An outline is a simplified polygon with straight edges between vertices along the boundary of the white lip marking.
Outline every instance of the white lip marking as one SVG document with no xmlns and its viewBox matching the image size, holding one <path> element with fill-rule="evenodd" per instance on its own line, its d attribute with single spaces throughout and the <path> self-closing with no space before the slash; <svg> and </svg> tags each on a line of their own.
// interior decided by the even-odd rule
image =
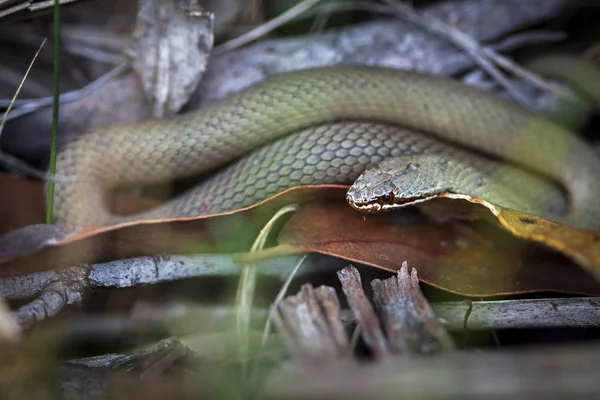
<svg viewBox="0 0 600 400">
<path fill-rule="evenodd" d="M 354 208 L 364 212 L 370 213 L 377 212 L 379 211 L 381 207 L 379 204 L 375 203 L 359 204 L 352 202 L 350 202 L 350 205 Z"/>
<path fill-rule="evenodd" d="M 350 205 L 354 208 L 363 212 L 370 213 L 377 213 L 382 211 L 386 211 L 413 206 L 417 204 L 425 202 L 440 196 L 436 195 L 430 195 L 422 198 L 412 199 L 414 200 L 403 202 L 396 202 L 389 204 L 381 204 L 377 202 L 367 203 L 360 203 L 360 204 L 353 202 L 349 197 L 347 199 Z"/>
</svg>

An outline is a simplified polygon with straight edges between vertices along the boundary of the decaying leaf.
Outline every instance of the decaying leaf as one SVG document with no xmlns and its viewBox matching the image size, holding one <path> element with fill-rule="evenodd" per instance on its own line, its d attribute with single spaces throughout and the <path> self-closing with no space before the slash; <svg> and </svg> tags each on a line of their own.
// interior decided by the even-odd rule
<svg viewBox="0 0 600 400">
<path fill-rule="evenodd" d="M 593 294 L 600 294 L 600 286 L 573 262 L 541 246 L 516 239 L 505 231 L 485 225 L 484 231 L 471 231 L 459 228 L 455 223 L 421 223 L 414 225 L 404 225 L 402 212 L 383 213 L 371 215 L 358 213 L 346 206 L 343 201 L 306 203 L 288 222 L 278 238 L 279 245 L 266 251 L 242 256 L 242 261 L 253 261 L 278 255 L 314 252 L 340 257 L 350 261 L 369 265 L 391 271 L 397 271 L 405 260 L 418 271 L 421 280 L 442 289 L 464 295 L 483 296 L 541 291 L 551 291 Z M 477 235 L 483 236 L 478 241 Z"/>
<path fill-rule="evenodd" d="M 593 274 L 600 281 L 600 230 L 581 229 L 561 224 L 530 214 L 499 206 L 490 202 L 461 195 L 460 199 L 482 206 L 488 209 L 502 226 L 518 238 L 538 242 L 562 253 L 573 260 Z M 457 198 L 452 194 L 447 194 L 439 197 L 451 198 Z"/>
<path fill-rule="evenodd" d="M 0 276 L 4 277 L 84 262 L 89 263 L 163 253 L 246 252 L 259 229 L 280 207 L 294 203 L 302 204 L 300 211 L 289 220 L 281 232 L 278 246 L 239 259 L 247 262 L 291 253 L 316 252 L 335 256 L 395 272 L 405 259 L 417 269 L 422 280 L 440 288 L 465 295 L 491 295 L 545 290 L 586 294 L 600 294 L 600 286 L 578 267 L 576 262 L 589 271 L 600 271 L 599 232 L 572 228 L 507 209 L 495 208 L 493 213 L 505 229 L 498 229 L 489 224 L 483 224 L 476 230 L 469 225 L 456 222 L 439 224 L 425 221 L 415 222 L 411 209 L 399 212 L 370 215 L 354 211 L 343 199 L 348 186 L 323 185 L 294 188 L 248 208 L 211 216 L 133 222 L 110 227 L 73 229 L 51 225 L 30 225 L 0 237 Z M 462 201 L 440 199 L 445 202 L 465 205 L 489 219 L 493 215 L 474 198 L 475 205 Z M 122 201 L 131 210 L 140 204 Z M 561 251 L 568 259 L 549 249 Z"/>
<path fill-rule="evenodd" d="M 37 224 L 24 227 L 0 237 L 0 277 L 12 276 L 80 263 L 92 263 L 147 255 L 178 253 L 234 253 L 248 251 L 258 232 L 277 210 L 289 204 L 304 204 L 318 199 L 327 198 L 343 199 L 347 187 L 338 185 L 323 185 L 316 187 L 309 186 L 291 189 L 253 206 L 227 213 L 193 218 L 180 218 L 146 221 L 139 221 L 112 226 L 92 228 L 70 228 L 62 226 Z"/>
</svg>

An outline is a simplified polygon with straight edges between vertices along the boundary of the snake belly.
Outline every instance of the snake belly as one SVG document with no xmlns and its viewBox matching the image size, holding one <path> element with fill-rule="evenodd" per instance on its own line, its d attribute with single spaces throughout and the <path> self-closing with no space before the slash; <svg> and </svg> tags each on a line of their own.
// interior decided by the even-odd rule
<svg viewBox="0 0 600 400">
<path fill-rule="evenodd" d="M 106 225 L 139 218 L 113 215 L 105 207 L 105 195 L 116 186 L 149 184 L 189 176 L 224 165 L 255 149 L 283 136 L 305 129 L 305 136 L 312 132 L 310 146 L 333 146 L 332 137 L 314 127 L 323 124 L 342 121 L 361 122 L 366 125 L 333 124 L 328 126 L 358 138 L 369 125 L 401 127 L 407 132 L 436 141 L 457 145 L 525 167 L 562 185 L 570 196 L 566 219 L 580 226 L 598 225 L 600 209 L 597 200 L 600 188 L 596 175 L 600 170 L 600 161 L 592 149 L 570 132 L 496 96 L 458 82 L 419 73 L 378 67 L 337 66 L 305 70 L 277 75 L 209 107 L 168 120 L 154 120 L 132 125 L 122 125 L 92 132 L 67 145 L 57 156 L 57 172 L 63 179 L 56 182 L 55 222 L 68 225 Z M 267 158 L 257 161 L 258 171 L 248 168 L 237 171 L 237 185 L 220 191 L 218 185 L 236 169 L 229 169 L 203 186 L 214 184 L 210 190 L 183 197 L 184 202 L 171 201 L 148 214 L 152 217 L 196 216 L 209 205 L 224 202 L 234 192 L 232 199 L 242 199 L 248 191 L 247 183 L 264 173 L 267 182 L 277 179 L 271 172 L 281 164 Z M 377 162 L 378 157 L 354 155 L 359 145 L 338 154 L 336 164 L 347 160 L 353 173 L 319 181 L 325 183 L 352 180 L 371 162 Z M 308 165 L 301 157 L 288 166 L 283 176 L 294 177 Z M 391 153 L 398 143 L 388 139 L 380 150 L 382 158 Z M 335 172 L 318 173 L 312 183 L 319 183 L 318 178 Z M 293 186 L 295 181 L 288 178 L 284 186 Z M 351 133 L 346 126 L 361 127 Z M 331 155 L 325 151 L 315 153 L 327 157 Z M 413 148 L 418 149 L 421 142 L 416 141 Z M 441 153 L 455 147 L 448 145 Z M 297 181 L 305 185 L 307 178 Z"/>
</svg>

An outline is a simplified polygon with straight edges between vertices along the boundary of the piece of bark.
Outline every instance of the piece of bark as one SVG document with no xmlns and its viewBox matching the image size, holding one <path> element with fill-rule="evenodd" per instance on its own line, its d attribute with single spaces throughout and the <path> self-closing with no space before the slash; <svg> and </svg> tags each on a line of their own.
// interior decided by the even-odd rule
<svg viewBox="0 0 600 400">
<path fill-rule="evenodd" d="M 151 99 L 153 116 L 158 118 L 175 115 L 188 100 L 197 87 L 204 73 L 214 40 L 213 33 L 214 17 L 212 13 L 204 11 L 196 1 L 191 1 L 187 9 L 180 0 L 157 1 L 151 0 L 139 0 L 138 20 L 133 36 L 134 41 L 131 48 L 132 66 L 139 76 L 147 97 Z"/>
<path fill-rule="evenodd" d="M 396 276 L 383 280 L 377 279 L 371 282 L 374 293 L 374 300 L 380 315 L 390 346 L 396 354 L 407 354 L 428 355 L 453 350 L 454 346 L 453 342 L 441 320 L 437 318 L 425 297 L 423 295 L 420 288 L 416 270 L 413 268 L 409 274 L 407 262 L 405 261 Z"/>
<path fill-rule="evenodd" d="M 302 286 L 301 292 L 296 295 L 288 297 L 275 306 L 271 315 L 283 343 L 295 361 L 304 366 L 323 366 L 346 362 L 350 360 L 349 342 L 341 320 L 339 302 L 333 288 L 322 286 L 314 289 L 310 284 Z"/>
<path fill-rule="evenodd" d="M 409 276 L 406 264 L 396 277 L 389 278 L 386 282 L 375 281 L 374 286 L 379 307 L 384 318 L 386 333 L 382 328 L 380 321 L 363 289 L 359 272 L 354 266 L 348 266 L 338 272 L 342 287 L 356 320 L 357 326 L 365 343 L 378 361 L 386 359 L 397 353 L 404 355 L 427 355 L 453 349 L 453 344 L 444 327 L 432 312 L 420 290 L 416 272 Z M 340 361 L 349 361 L 350 354 L 347 336 L 344 330 L 338 301 L 333 288 L 321 286 L 314 291 L 310 285 L 305 285 L 298 295 L 290 296 L 276 306 L 272 314 L 274 322 L 286 346 L 299 366 L 336 364 Z"/>
<path fill-rule="evenodd" d="M 38 294 L 35 299 L 12 312 L 12 317 L 15 322 L 21 329 L 25 330 L 46 319 L 55 315 L 67 305 L 79 305 L 82 301 L 89 284 L 88 276 L 89 272 L 89 267 L 83 266 L 75 266 L 66 268 L 59 269 L 53 279 L 49 279 Z"/>
<path fill-rule="evenodd" d="M 379 319 L 364 292 L 361 279 L 360 274 L 355 267 L 350 265 L 342 270 L 338 271 L 338 277 L 342 284 L 343 290 L 347 298 L 348 303 L 354 314 L 363 339 L 374 355 L 376 359 L 381 360 L 386 358 L 391 355 L 389 343 L 382 330 Z"/>
</svg>

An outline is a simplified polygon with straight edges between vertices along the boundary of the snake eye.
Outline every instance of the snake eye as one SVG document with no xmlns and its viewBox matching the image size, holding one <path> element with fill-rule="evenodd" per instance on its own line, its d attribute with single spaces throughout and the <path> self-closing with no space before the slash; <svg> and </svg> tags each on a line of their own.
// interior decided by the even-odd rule
<svg viewBox="0 0 600 400">
<path fill-rule="evenodd" d="M 390 193 L 384 194 L 379 197 L 379 199 L 380 203 L 387 204 L 389 204 L 393 202 L 394 198 L 394 195 L 391 191 Z"/>
</svg>

